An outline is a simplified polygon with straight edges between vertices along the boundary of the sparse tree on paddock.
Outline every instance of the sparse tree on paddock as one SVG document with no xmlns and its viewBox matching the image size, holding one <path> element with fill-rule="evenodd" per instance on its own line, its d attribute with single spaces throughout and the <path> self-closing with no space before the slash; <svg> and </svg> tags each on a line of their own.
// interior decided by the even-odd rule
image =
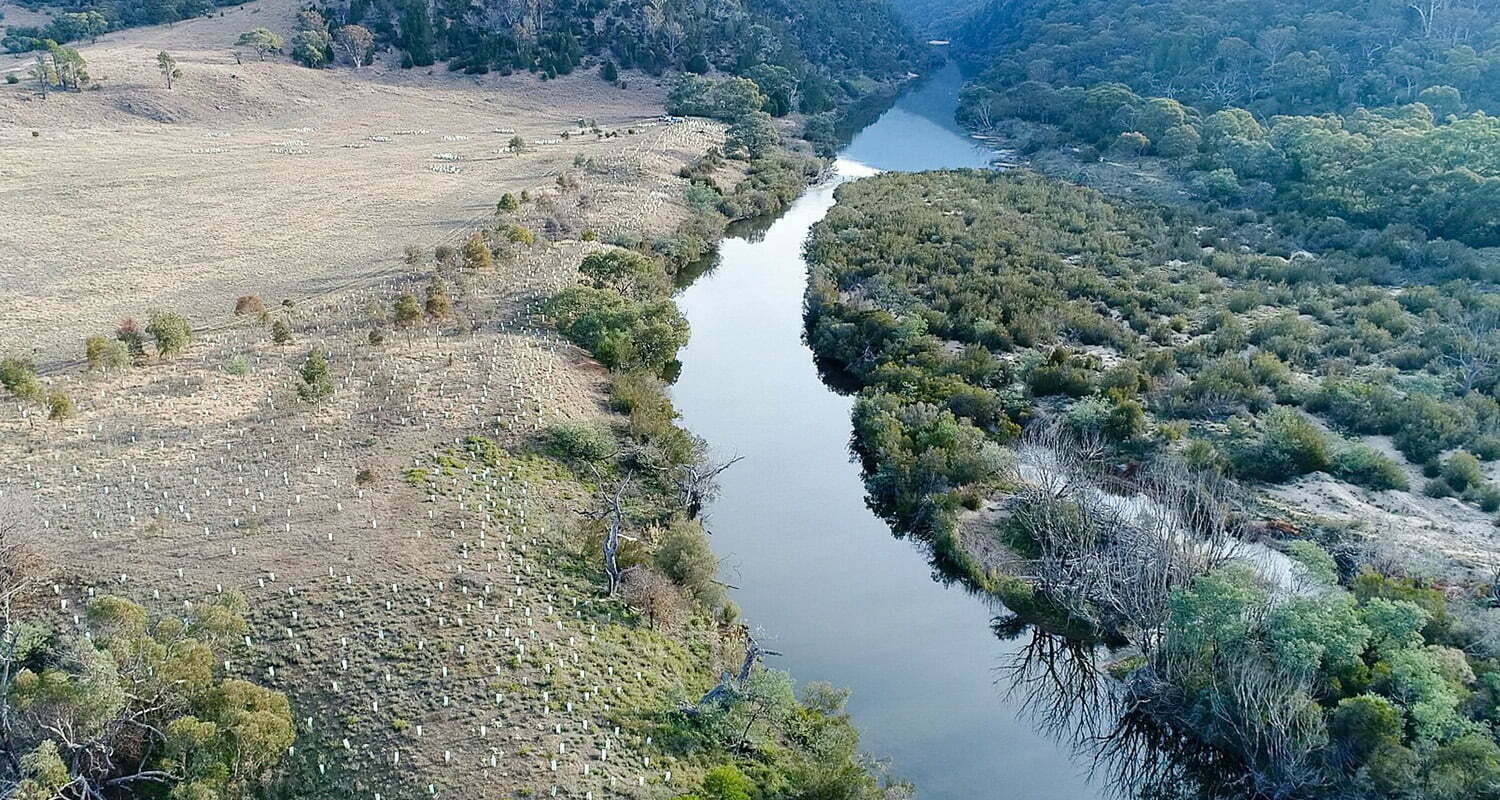
<svg viewBox="0 0 1500 800">
<path fill-rule="evenodd" d="M 123 368 L 129 365 L 130 357 L 127 347 L 121 341 L 113 341 L 102 335 L 89 336 L 85 341 L 85 355 L 90 371 L 114 370 Z"/>
<path fill-rule="evenodd" d="M 236 43 L 240 46 L 249 47 L 257 53 L 259 60 L 263 61 L 267 53 L 277 53 L 282 51 L 283 41 L 279 35 L 265 28 L 257 28 L 241 34 Z"/>
<path fill-rule="evenodd" d="M 317 403 L 331 396 L 334 392 L 326 358 L 320 350 L 315 349 L 310 351 L 300 372 L 300 382 L 297 387 L 299 398 L 310 403 Z"/>
<path fill-rule="evenodd" d="M 141 329 L 138 322 L 132 317 L 126 317 L 121 323 L 116 333 L 117 340 L 124 344 L 132 360 L 138 362 L 144 359 L 146 354 L 146 335 Z"/>
<path fill-rule="evenodd" d="M 519 201 L 513 193 L 505 192 L 497 203 L 497 213 L 507 213 L 516 211 L 519 207 Z"/>
<path fill-rule="evenodd" d="M 181 75 L 181 71 L 177 66 L 174 58 L 165 51 L 160 51 L 156 58 L 158 68 L 163 77 L 165 83 L 165 87 L 170 90 L 173 86 L 173 81 Z"/>
<path fill-rule="evenodd" d="M 369 30 L 359 25 L 346 25 L 337 29 L 333 35 L 333 41 L 342 55 L 353 64 L 357 72 L 367 60 L 374 43 L 374 38 Z"/>
<path fill-rule="evenodd" d="M 415 295 L 410 292 L 405 292 L 396 299 L 394 306 L 394 320 L 396 327 L 404 329 L 409 328 L 420 322 L 422 318 L 422 310 L 417 301 Z"/>
<path fill-rule="evenodd" d="M 164 356 L 177 354 L 183 351 L 191 340 L 191 329 L 185 318 L 175 313 L 159 312 L 151 315 L 146 330 L 155 341 L 159 354 Z"/>
<path fill-rule="evenodd" d="M 293 334 L 291 328 L 285 319 L 278 318 L 272 323 L 271 330 L 271 337 L 274 344 L 281 345 L 290 343 L 293 339 Z"/>
<path fill-rule="evenodd" d="M 49 420 L 56 421 L 63 421 L 74 416 L 75 410 L 74 404 L 66 394 L 60 391 L 53 391 L 47 395 L 46 402 Z"/>
<path fill-rule="evenodd" d="M 454 266 L 458 257 L 458 251 L 450 245 L 439 245 L 434 248 L 434 259 L 440 266 L 449 267 Z"/>
<path fill-rule="evenodd" d="M 469 237 L 462 248 L 465 268 L 479 270 L 489 270 L 494 268 L 493 259 L 488 245 L 480 231 L 475 231 Z"/>
<path fill-rule="evenodd" d="M 30 402 L 42 400 L 43 391 L 35 373 L 33 365 L 29 361 L 19 358 L 7 358 L 0 361 L 0 385 L 18 399 Z"/>
<path fill-rule="evenodd" d="M 508 150 L 514 153 L 518 153 L 524 151 L 525 147 L 525 141 L 521 136 L 515 135 L 508 141 Z"/>
<path fill-rule="evenodd" d="M 34 63 L 30 71 L 31 75 L 37 80 L 39 92 L 43 99 L 47 97 L 51 88 L 56 81 L 56 67 L 50 54 L 40 52 L 36 54 Z"/>
<path fill-rule="evenodd" d="M 424 308 L 427 317 L 435 321 L 445 320 L 451 315 L 452 303 L 445 284 L 441 278 L 434 277 L 427 287 Z"/>
</svg>

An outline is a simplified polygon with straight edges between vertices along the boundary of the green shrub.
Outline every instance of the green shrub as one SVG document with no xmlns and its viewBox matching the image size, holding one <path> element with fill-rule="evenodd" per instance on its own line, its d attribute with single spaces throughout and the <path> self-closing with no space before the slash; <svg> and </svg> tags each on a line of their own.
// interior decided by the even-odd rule
<svg viewBox="0 0 1500 800">
<path fill-rule="evenodd" d="M 30 361 L 18 358 L 7 358 L 0 361 L 0 385 L 18 399 L 30 402 L 40 401 L 43 396 L 43 391 Z"/>
<path fill-rule="evenodd" d="M 62 421 L 74 416 L 75 410 L 74 404 L 67 395 L 59 391 L 53 391 L 47 395 L 46 400 L 49 421 Z"/>
<path fill-rule="evenodd" d="M 293 334 L 290 326 L 285 319 L 278 318 L 271 324 L 270 334 L 273 343 L 279 345 L 287 344 L 293 341 Z"/>
<path fill-rule="evenodd" d="M 426 289 L 424 312 L 427 317 L 435 321 L 446 320 L 452 314 L 452 302 L 443 280 L 439 277 L 433 277 Z"/>
<path fill-rule="evenodd" d="M 1262 430 L 1259 436 L 1238 443 L 1231 453 L 1231 460 L 1237 473 L 1249 477 L 1275 483 L 1313 472 L 1326 471 L 1332 466 L 1331 450 L 1326 435 L 1303 415 L 1290 409 L 1278 408 L 1267 414 L 1262 420 Z"/>
<path fill-rule="evenodd" d="M 723 600 L 723 588 L 715 581 L 719 563 L 702 529 L 698 524 L 690 522 L 680 522 L 673 525 L 658 547 L 653 559 L 658 569 L 694 596 L 707 608 L 717 607 Z"/>
<path fill-rule="evenodd" d="M 510 242 L 527 246 L 532 246 L 535 242 L 535 234 L 529 229 L 524 226 L 517 224 L 511 224 L 505 228 L 504 233 L 505 238 Z"/>
<path fill-rule="evenodd" d="M 396 327 L 404 329 L 414 326 L 423 319 L 423 311 L 414 294 L 410 292 L 403 292 L 396 300 L 394 304 L 394 322 Z"/>
<path fill-rule="evenodd" d="M 154 339 L 159 353 L 164 356 L 181 353 L 191 341 L 191 329 L 184 317 L 175 313 L 165 312 L 152 313 L 145 330 Z"/>
<path fill-rule="evenodd" d="M 608 431 L 597 425 L 586 423 L 560 423 L 549 428 L 547 434 L 547 449 L 552 455 L 575 464 L 588 464 L 602 461 L 614 455 L 619 447 Z"/>
<path fill-rule="evenodd" d="M 85 354 L 89 370 L 94 371 L 121 369 L 129 365 L 130 361 L 129 353 L 124 343 L 112 340 L 102 335 L 89 336 L 85 341 Z"/>
<path fill-rule="evenodd" d="M 1033 394 L 1038 396 L 1063 395 L 1074 397 L 1083 397 L 1093 392 L 1093 374 L 1088 370 L 1067 364 L 1056 364 L 1048 362 L 1038 365 L 1028 372 L 1026 378 L 1028 387 Z"/>
<path fill-rule="evenodd" d="M 1488 513 L 1492 513 L 1500 509 L 1500 488 L 1488 484 L 1472 489 L 1467 497 L 1482 510 Z"/>
<path fill-rule="evenodd" d="M 1424 486 L 1423 491 L 1427 496 L 1435 498 L 1445 498 L 1452 497 L 1456 494 L 1453 488 L 1444 478 L 1436 478 L 1427 482 Z"/>
<path fill-rule="evenodd" d="M 1479 487 L 1485 483 L 1485 478 L 1478 459 L 1473 455 L 1465 451 L 1458 451 L 1448 457 L 1443 463 L 1442 476 L 1449 486 L 1457 493 L 1462 493 L 1471 488 Z"/>
<path fill-rule="evenodd" d="M 1493 461 L 1500 458 L 1500 436 L 1489 434 L 1477 436 L 1471 444 L 1471 450 L 1481 461 Z"/>
<path fill-rule="evenodd" d="M 1408 478 L 1399 465 L 1372 447 L 1359 443 L 1352 443 L 1339 449 L 1334 456 L 1332 474 L 1341 479 L 1372 490 L 1392 490 L 1407 491 L 1410 487 Z"/>
<path fill-rule="evenodd" d="M 669 294 L 671 290 L 670 278 L 658 261 L 636 252 L 616 248 L 590 253 L 582 259 L 578 269 L 586 285 L 599 289 L 611 290 L 631 298 L 642 300 Z"/>
<path fill-rule="evenodd" d="M 300 381 L 297 386 L 297 393 L 304 402 L 315 403 L 326 399 L 334 393 L 334 387 L 332 383 L 326 358 L 319 349 L 310 351 L 300 372 Z"/>
<path fill-rule="evenodd" d="M 580 286 L 564 290 L 544 304 L 543 311 L 567 338 L 588 350 L 605 366 L 621 371 L 646 370 L 663 376 L 675 362 L 677 351 L 686 344 L 689 332 L 687 322 L 670 299 L 662 298 L 644 301 L 635 301 L 611 290 Z"/>
<path fill-rule="evenodd" d="M 138 362 L 145 358 L 146 333 L 142 331 L 137 321 L 133 318 L 127 316 L 121 323 L 116 332 L 116 337 L 126 348 L 132 360 Z"/>
</svg>

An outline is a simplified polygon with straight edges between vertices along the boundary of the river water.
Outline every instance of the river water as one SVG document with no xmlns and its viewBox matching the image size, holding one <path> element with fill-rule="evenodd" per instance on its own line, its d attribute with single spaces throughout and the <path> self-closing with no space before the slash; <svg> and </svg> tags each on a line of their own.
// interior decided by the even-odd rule
<svg viewBox="0 0 1500 800">
<path fill-rule="evenodd" d="M 995 637 L 990 621 L 1005 608 L 936 577 L 920 544 L 894 537 L 886 524 L 867 509 L 860 469 L 849 453 L 851 400 L 823 383 L 803 338 L 802 301 L 808 273 L 800 252 L 810 229 L 829 210 L 837 184 L 881 171 L 987 166 L 995 154 L 977 146 L 951 121 L 962 77 L 951 65 L 906 95 L 840 152 L 836 176 L 812 188 L 759 236 L 724 240 L 717 264 L 677 298 L 693 329 L 673 396 L 688 428 L 709 441 L 718 457 L 745 456 L 722 476 L 722 496 L 709 509 L 708 525 L 734 598 L 769 647 L 784 654 L 768 660 L 801 682 L 825 681 L 853 690 L 849 706 L 867 752 L 889 761 L 892 774 L 915 782 L 922 799 L 1001 798 L 1020 800 L 1087 800 L 1108 793 L 1088 780 L 1088 761 L 1038 727 L 997 674 L 1021 645 Z"/>
</svg>

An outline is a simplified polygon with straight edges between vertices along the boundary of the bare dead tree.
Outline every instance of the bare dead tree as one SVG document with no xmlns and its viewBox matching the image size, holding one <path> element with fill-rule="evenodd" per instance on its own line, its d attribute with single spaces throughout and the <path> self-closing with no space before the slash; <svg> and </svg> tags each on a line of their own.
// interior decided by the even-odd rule
<svg viewBox="0 0 1500 800">
<path fill-rule="evenodd" d="M 1269 797 L 1287 797 L 1316 783 L 1321 772 L 1318 753 L 1323 742 L 1323 720 L 1321 711 L 1312 697 L 1309 677 L 1273 667 L 1259 660 L 1233 659 L 1210 673 L 1214 684 L 1209 694 L 1212 713 L 1224 734 L 1221 738 L 1239 750 L 1238 756 L 1249 769 L 1253 783 L 1260 794 Z"/>
<path fill-rule="evenodd" d="M 718 465 L 712 462 L 683 464 L 678 466 L 673 479 L 678 490 L 681 504 L 690 519 L 698 519 L 702 514 L 704 507 L 716 497 L 720 489 L 718 476 L 735 464 L 742 460 L 744 456 L 737 456 Z"/>
<path fill-rule="evenodd" d="M 602 546 L 602 555 L 607 578 L 607 594 L 613 596 L 619 588 L 622 575 L 618 562 L 618 553 L 622 531 L 624 526 L 624 516 L 622 500 L 628 481 L 623 479 L 617 483 L 614 494 L 607 497 L 607 505 L 604 511 L 606 518 L 606 532 Z"/>
<path fill-rule="evenodd" d="M 707 707 L 727 705 L 741 696 L 742 688 L 751 675 L 755 666 L 768 656 L 781 656 L 780 652 L 765 649 L 747 630 L 745 634 L 746 648 L 740 670 L 735 675 L 724 671 L 719 682 L 701 697 L 695 705 L 683 710 L 690 715 L 696 715 Z"/>
<path fill-rule="evenodd" d="M 1075 437 L 1057 425 L 1038 425 L 1029 430 L 1018 453 L 1016 482 L 1024 486 L 1011 501 L 1011 520 L 1035 545 L 1038 553 L 1030 565 L 1037 589 L 1083 622 L 1125 635 L 1147 654 L 1155 646 L 1165 620 L 1172 591 L 1229 560 L 1238 544 L 1242 522 L 1230 507 L 1230 486 L 1220 479 L 1170 464 L 1152 465 L 1128 479 L 1105 480 L 1109 467 L 1106 448 L 1098 441 Z"/>
<path fill-rule="evenodd" d="M 1465 313 L 1463 317 L 1452 329 L 1452 337 L 1441 359 L 1453 368 L 1463 392 L 1468 393 L 1486 376 L 1491 375 L 1500 365 L 1500 337 L 1497 333 L 1497 319 L 1494 313 L 1472 313 Z"/>
</svg>

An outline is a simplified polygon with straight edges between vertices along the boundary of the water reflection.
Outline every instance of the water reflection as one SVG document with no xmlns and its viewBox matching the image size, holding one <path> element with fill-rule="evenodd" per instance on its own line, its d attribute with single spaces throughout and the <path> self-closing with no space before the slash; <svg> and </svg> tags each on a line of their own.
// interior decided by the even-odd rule
<svg viewBox="0 0 1500 800">
<path fill-rule="evenodd" d="M 1244 770 L 1218 753 L 1155 720 L 1131 685 L 1109 675 L 1108 665 L 1123 655 L 1029 625 L 1012 615 L 998 615 L 991 623 L 997 637 L 1022 643 L 997 666 L 998 682 L 1041 732 L 1069 745 L 1079 759 L 1091 763 L 1094 782 L 1115 797 L 1157 800 L 1207 800 L 1251 797 L 1241 778 Z"/>
</svg>

